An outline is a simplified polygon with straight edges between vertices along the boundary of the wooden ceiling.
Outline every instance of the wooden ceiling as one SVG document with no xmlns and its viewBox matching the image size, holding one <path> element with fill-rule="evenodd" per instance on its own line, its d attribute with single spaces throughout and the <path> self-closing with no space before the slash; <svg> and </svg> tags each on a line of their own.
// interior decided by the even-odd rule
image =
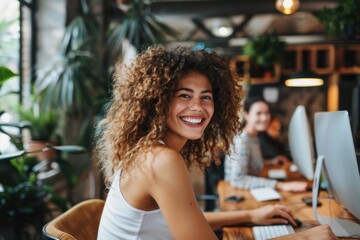
<svg viewBox="0 0 360 240">
<path fill-rule="evenodd" d="M 323 27 L 316 17 L 316 13 L 325 8 L 334 8 L 337 4 L 337 0 L 300 0 L 300 6 L 297 12 L 289 16 L 281 14 L 275 7 L 275 0 L 150 0 L 150 11 L 162 21 L 180 32 L 177 39 L 169 39 L 169 41 L 181 41 L 185 42 L 206 41 L 214 45 L 224 46 L 241 45 L 244 39 L 269 32 L 276 32 L 278 35 L 296 38 L 315 39 L 324 35 Z M 215 22 L 221 19 L 229 22 L 235 31 L 229 36 L 224 38 L 216 37 L 211 30 Z"/>
<path fill-rule="evenodd" d="M 279 13 L 275 7 L 275 0 L 151 0 L 150 8 L 153 13 L 157 15 L 166 15 L 176 17 L 186 17 L 191 18 L 202 17 L 200 18 L 209 17 L 229 16 L 243 14 L 248 15 L 252 15 L 270 13 Z M 300 4 L 299 11 L 313 12 L 317 12 L 325 7 L 332 8 L 337 5 L 337 0 L 300 0 Z"/>
</svg>

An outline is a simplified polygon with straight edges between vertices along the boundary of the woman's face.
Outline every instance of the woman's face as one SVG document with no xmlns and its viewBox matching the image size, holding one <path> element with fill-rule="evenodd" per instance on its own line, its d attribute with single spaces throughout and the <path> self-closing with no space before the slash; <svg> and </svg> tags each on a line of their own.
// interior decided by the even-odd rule
<svg viewBox="0 0 360 240">
<path fill-rule="evenodd" d="M 261 101 L 260 101 L 253 103 L 250 108 L 248 113 L 245 113 L 246 127 L 250 128 L 258 132 L 262 131 L 266 131 L 269 126 L 271 117 L 269 108 L 267 104 Z"/>
<path fill-rule="evenodd" d="M 199 139 L 203 134 L 213 115 L 214 111 L 214 105 L 213 100 L 212 87 L 207 77 L 200 73 L 195 71 L 190 71 L 178 80 L 178 85 L 175 91 L 169 106 L 169 111 L 167 119 L 167 124 L 168 130 L 166 133 L 166 139 L 173 138 L 182 141 Z"/>
</svg>

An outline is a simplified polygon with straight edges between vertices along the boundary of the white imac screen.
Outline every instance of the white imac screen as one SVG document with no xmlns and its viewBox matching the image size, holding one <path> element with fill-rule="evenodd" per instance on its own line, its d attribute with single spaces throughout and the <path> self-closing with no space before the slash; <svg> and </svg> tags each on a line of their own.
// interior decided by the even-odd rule
<svg viewBox="0 0 360 240">
<path fill-rule="evenodd" d="M 297 165 L 300 172 L 303 176 L 309 180 L 312 180 L 314 177 L 314 156 L 313 141 L 306 113 L 305 106 L 299 105 L 295 110 L 291 118 L 288 131 L 289 143 L 290 150 L 291 156 L 295 164 Z"/>
<path fill-rule="evenodd" d="M 327 112 L 315 113 L 315 139 L 317 154 L 324 156 L 326 174 L 331 188 L 330 192 L 334 195 L 335 199 L 355 216 L 360 220 L 360 178 L 351 129 L 349 117 L 347 111 L 338 111 L 336 112 Z"/>
</svg>

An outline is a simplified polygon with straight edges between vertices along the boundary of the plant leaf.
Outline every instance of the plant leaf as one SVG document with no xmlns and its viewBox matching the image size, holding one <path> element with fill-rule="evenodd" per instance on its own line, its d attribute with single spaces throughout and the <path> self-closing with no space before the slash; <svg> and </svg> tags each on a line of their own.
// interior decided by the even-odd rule
<svg viewBox="0 0 360 240">
<path fill-rule="evenodd" d="M 17 76 L 19 75 L 15 73 L 8 68 L 3 66 L 0 66 L 0 86 L 7 80 L 13 77 Z"/>
<path fill-rule="evenodd" d="M 26 155 L 26 151 L 24 150 L 20 151 L 14 153 L 4 154 L 0 154 L 0 161 L 7 161 L 12 159 L 17 158 L 24 155 L 25 153 Z"/>
<path fill-rule="evenodd" d="M 88 151 L 84 147 L 76 145 L 69 145 L 55 146 L 47 145 L 47 148 L 53 149 L 58 151 L 65 152 L 71 154 L 78 154 L 85 153 Z"/>
</svg>

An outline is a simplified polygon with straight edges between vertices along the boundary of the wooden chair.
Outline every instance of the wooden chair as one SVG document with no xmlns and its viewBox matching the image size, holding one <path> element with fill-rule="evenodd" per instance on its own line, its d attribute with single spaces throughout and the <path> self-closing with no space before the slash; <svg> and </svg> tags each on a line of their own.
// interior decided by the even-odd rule
<svg viewBox="0 0 360 240">
<path fill-rule="evenodd" d="M 88 199 L 90 200 L 85 200 L 75 205 L 71 208 L 48 223 L 43 227 L 43 235 L 46 239 L 67 240 L 79 240 L 86 239 L 88 240 L 97 239 L 98 228 L 100 220 L 104 205 L 104 200 L 98 199 Z"/>
</svg>

